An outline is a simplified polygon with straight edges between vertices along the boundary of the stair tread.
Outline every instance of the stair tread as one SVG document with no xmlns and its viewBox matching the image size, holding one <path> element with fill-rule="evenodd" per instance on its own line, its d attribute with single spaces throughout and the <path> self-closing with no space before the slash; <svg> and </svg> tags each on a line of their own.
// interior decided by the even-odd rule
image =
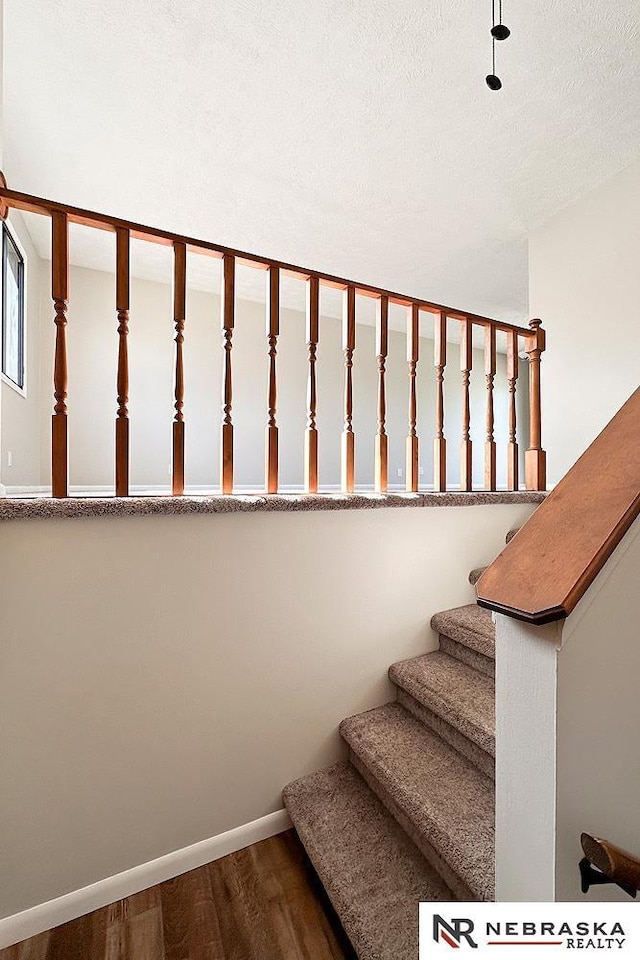
<svg viewBox="0 0 640 960">
<path fill-rule="evenodd" d="M 398 703 L 389 704 L 344 720 L 340 726 L 341 734 L 359 759 L 373 775 L 426 842 L 432 846 L 454 872 L 479 899 L 492 900 L 494 884 L 494 784 L 474 766 L 412 716 Z"/>
<path fill-rule="evenodd" d="M 415 960 L 418 948 L 417 905 L 420 900 L 452 900 L 453 895 L 351 765 L 347 763 L 339 763 L 328 769 L 313 773 L 288 785 L 284 792 L 284 800 L 295 827 L 357 953 L 360 960 Z"/>
<path fill-rule="evenodd" d="M 493 757 L 495 753 L 495 687 L 493 679 L 441 651 L 436 651 L 419 657 L 393 664 L 389 671 L 390 679 L 420 703 L 449 723 Z"/>
<path fill-rule="evenodd" d="M 469 573 L 468 580 L 471 585 L 475 585 L 478 581 L 487 568 L 487 566 L 482 566 L 484 567 L 475 568 Z"/>
<path fill-rule="evenodd" d="M 480 607 L 476 604 L 470 604 L 435 613 L 431 620 L 431 626 L 434 631 L 462 644 L 491 659 L 495 659 L 495 626 L 492 619 L 491 612 Z"/>
</svg>

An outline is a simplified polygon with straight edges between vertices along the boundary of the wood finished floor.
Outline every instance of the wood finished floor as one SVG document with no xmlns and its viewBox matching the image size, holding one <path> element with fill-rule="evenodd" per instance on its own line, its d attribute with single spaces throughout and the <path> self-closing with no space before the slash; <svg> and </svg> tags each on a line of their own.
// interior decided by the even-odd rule
<svg viewBox="0 0 640 960">
<path fill-rule="evenodd" d="M 286 832 L 56 928 L 0 951 L 0 960 L 357 960 L 294 831 Z"/>
</svg>

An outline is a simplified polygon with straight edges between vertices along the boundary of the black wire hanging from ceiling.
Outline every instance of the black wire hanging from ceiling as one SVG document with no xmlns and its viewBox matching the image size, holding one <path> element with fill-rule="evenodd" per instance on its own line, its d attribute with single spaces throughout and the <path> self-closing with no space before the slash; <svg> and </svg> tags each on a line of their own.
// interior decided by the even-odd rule
<svg viewBox="0 0 640 960">
<path fill-rule="evenodd" d="M 496 91 L 502 89 L 502 83 L 496 72 L 496 41 L 502 41 L 507 39 L 510 35 L 510 30 L 502 21 L 502 0 L 498 0 L 498 20 L 496 23 L 496 0 L 492 0 L 492 26 L 491 30 L 492 42 L 492 73 L 486 77 L 487 86 L 492 90 Z"/>
</svg>

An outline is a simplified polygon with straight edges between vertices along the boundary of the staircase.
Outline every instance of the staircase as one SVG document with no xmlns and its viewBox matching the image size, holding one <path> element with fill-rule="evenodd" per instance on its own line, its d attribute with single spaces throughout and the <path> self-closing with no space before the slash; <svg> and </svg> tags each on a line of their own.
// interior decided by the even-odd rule
<svg viewBox="0 0 640 960">
<path fill-rule="evenodd" d="M 283 798 L 298 833 L 358 955 L 361 960 L 416 960 L 418 949 L 417 903 L 421 900 L 493 900 L 494 890 L 494 625 L 490 613 L 473 604 L 435 614 L 430 623 L 439 636 L 439 650 L 392 665 L 388 673 L 397 690 L 397 700 L 342 721 L 339 730 L 349 749 L 349 760 L 297 780 L 286 787 Z M 472 571 L 469 579 L 474 583 L 482 571 Z"/>
</svg>

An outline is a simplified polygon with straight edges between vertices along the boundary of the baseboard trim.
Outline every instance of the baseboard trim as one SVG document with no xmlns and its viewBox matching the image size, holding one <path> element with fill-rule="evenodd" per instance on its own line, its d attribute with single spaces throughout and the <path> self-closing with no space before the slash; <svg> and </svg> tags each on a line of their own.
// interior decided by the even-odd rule
<svg viewBox="0 0 640 960">
<path fill-rule="evenodd" d="M 7 947 L 167 880 L 285 831 L 292 826 L 287 811 L 283 809 L 206 840 L 201 841 L 117 874 L 0 920 L 0 949 Z"/>
</svg>

